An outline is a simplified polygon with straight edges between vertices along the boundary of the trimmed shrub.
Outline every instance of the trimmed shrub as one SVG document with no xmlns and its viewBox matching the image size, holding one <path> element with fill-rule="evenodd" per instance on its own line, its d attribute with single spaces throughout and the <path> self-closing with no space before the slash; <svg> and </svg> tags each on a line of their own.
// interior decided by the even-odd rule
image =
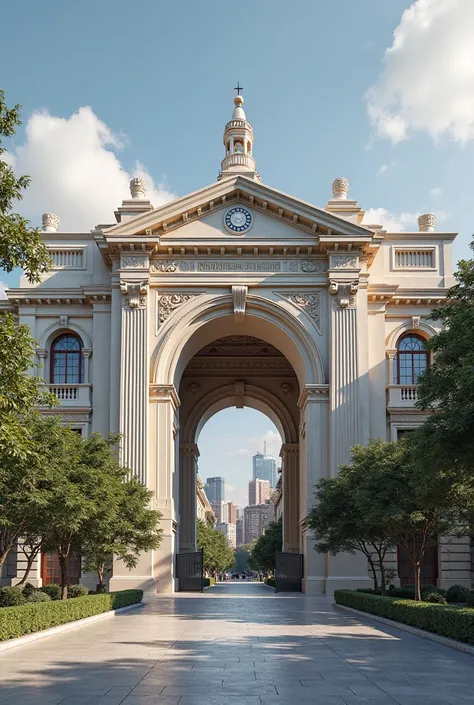
<svg viewBox="0 0 474 705">
<path fill-rule="evenodd" d="M 22 586 L 22 591 L 25 598 L 28 599 L 31 595 L 36 593 L 36 589 L 31 583 L 27 582 Z"/>
<path fill-rule="evenodd" d="M 67 594 L 68 598 L 75 598 L 83 596 L 88 595 L 88 589 L 82 585 L 78 584 L 69 585 L 67 589 Z"/>
<path fill-rule="evenodd" d="M 267 585 L 268 585 L 273 588 L 276 588 L 276 583 L 275 578 L 271 577 L 268 577 L 264 579 L 264 583 Z"/>
<path fill-rule="evenodd" d="M 395 599 L 391 597 L 364 594 L 348 590 L 337 590 L 334 594 L 336 603 L 396 621 L 450 638 L 470 644 L 474 644 L 474 609 L 453 607 L 449 605 L 437 604 L 430 604 L 426 602 L 417 602 L 410 600 Z"/>
<path fill-rule="evenodd" d="M 474 591 L 471 591 L 469 594 L 467 601 L 468 606 L 470 607 L 474 607 Z"/>
<path fill-rule="evenodd" d="M 447 601 L 451 603 L 463 602 L 467 602 L 470 594 L 470 591 L 465 587 L 461 585 L 452 585 L 447 591 Z"/>
<path fill-rule="evenodd" d="M 96 594 L 100 594 L 107 593 L 107 587 L 105 583 L 100 584 L 99 582 L 96 586 Z"/>
<path fill-rule="evenodd" d="M 203 580 L 203 587 L 210 587 L 214 585 L 216 581 L 215 577 L 204 577 Z"/>
<path fill-rule="evenodd" d="M 20 587 L 4 587 L 0 589 L 0 607 L 10 607 L 22 605 L 26 602 L 26 600 Z"/>
<path fill-rule="evenodd" d="M 27 599 L 27 603 L 51 602 L 51 599 L 47 593 L 42 592 L 38 590 L 30 594 Z"/>
<path fill-rule="evenodd" d="M 49 595 L 50 599 L 54 601 L 61 600 L 62 595 L 61 586 L 57 584 L 47 584 L 40 588 L 40 591 L 45 593 Z"/>
<path fill-rule="evenodd" d="M 9 607 L 0 610 L 0 641 L 7 640 L 92 616 L 141 602 L 143 597 L 143 591 L 136 589 L 91 596 L 88 595 L 71 600 L 50 601 L 34 604 L 25 604 L 21 606 Z"/>
<path fill-rule="evenodd" d="M 422 595 L 422 601 L 429 603 L 444 604 L 448 604 L 446 598 L 437 591 L 431 591 Z"/>
</svg>

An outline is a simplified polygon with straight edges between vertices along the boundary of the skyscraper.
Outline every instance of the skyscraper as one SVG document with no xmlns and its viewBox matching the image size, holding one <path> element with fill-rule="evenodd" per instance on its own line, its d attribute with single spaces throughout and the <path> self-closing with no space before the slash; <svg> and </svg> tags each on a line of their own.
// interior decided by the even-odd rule
<svg viewBox="0 0 474 705">
<path fill-rule="evenodd" d="M 216 525 L 216 530 L 219 531 L 225 535 L 231 547 L 234 548 L 236 547 L 236 525 L 232 523 L 220 523 Z"/>
<path fill-rule="evenodd" d="M 258 478 L 269 481 L 270 486 L 273 490 L 276 487 L 277 479 L 276 461 L 272 456 L 265 454 L 258 453 L 253 456 L 253 478 L 254 480 Z"/>
<path fill-rule="evenodd" d="M 237 516 L 238 506 L 231 502 L 228 502 L 228 522 L 232 524 L 236 524 Z"/>
<path fill-rule="evenodd" d="M 212 477 L 207 479 L 205 489 L 206 494 L 210 502 L 221 502 L 225 500 L 225 481 L 223 477 Z"/>
<path fill-rule="evenodd" d="M 228 511 L 229 507 L 225 501 L 221 501 L 219 502 L 211 502 L 211 505 L 214 511 L 216 517 L 217 523 L 228 523 L 229 521 Z"/>
<path fill-rule="evenodd" d="M 246 543 L 251 543 L 263 535 L 264 531 L 270 520 L 270 511 L 271 509 L 269 504 L 262 504 L 245 507 L 244 512 L 244 534 Z"/>
<path fill-rule="evenodd" d="M 269 499 L 270 495 L 270 482 L 267 480 L 263 480 L 257 477 L 256 479 L 249 481 L 249 489 L 248 493 L 249 499 L 249 505 L 258 505 L 263 504 Z"/>
</svg>

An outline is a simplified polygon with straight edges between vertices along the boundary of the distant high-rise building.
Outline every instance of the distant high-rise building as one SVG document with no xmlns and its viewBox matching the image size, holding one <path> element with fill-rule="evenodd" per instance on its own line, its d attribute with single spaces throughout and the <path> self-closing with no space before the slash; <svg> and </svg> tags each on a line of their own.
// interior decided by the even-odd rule
<svg viewBox="0 0 474 705">
<path fill-rule="evenodd" d="M 269 499 L 270 495 L 270 482 L 267 480 L 263 480 L 257 477 L 256 479 L 249 481 L 249 490 L 248 494 L 249 498 L 249 505 L 256 505 L 263 504 Z"/>
<path fill-rule="evenodd" d="M 226 536 L 231 547 L 234 548 L 236 547 L 236 525 L 233 523 L 220 523 L 216 525 L 216 529 L 222 533 Z"/>
<path fill-rule="evenodd" d="M 206 484 L 204 489 L 208 498 L 210 502 L 220 502 L 225 500 L 225 481 L 223 477 L 212 477 L 207 479 Z"/>
<path fill-rule="evenodd" d="M 269 481 L 271 489 L 276 488 L 277 480 L 276 460 L 272 456 L 265 454 L 258 453 L 253 456 L 253 478 L 254 480 L 258 478 Z"/>
<path fill-rule="evenodd" d="M 217 523 L 229 523 L 228 510 L 228 505 L 225 501 L 216 502 L 210 502 L 214 511 L 216 518 Z"/>
<path fill-rule="evenodd" d="M 261 505 L 256 505 L 245 507 L 244 512 L 244 535 L 246 543 L 251 543 L 263 535 L 264 531 L 270 520 L 270 515 L 271 509 L 269 504 L 259 504 Z"/>
<path fill-rule="evenodd" d="M 244 520 L 243 516 L 236 519 L 236 547 L 238 547 L 245 543 L 244 528 Z"/>
<path fill-rule="evenodd" d="M 228 522 L 232 524 L 235 524 L 237 519 L 237 513 L 238 509 L 237 505 L 233 504 L 232 502 L 228 502 Z"/>
</svg>

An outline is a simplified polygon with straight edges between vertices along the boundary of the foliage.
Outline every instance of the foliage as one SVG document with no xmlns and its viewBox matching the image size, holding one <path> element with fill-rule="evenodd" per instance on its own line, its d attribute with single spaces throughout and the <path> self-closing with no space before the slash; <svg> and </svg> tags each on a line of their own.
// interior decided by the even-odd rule
<svg viewBox="0 0 474 705">
<path fill-rule="evenodd" d="M 455 275 L 456 283 L 448 292 L 444 307 L 432 311 L 431 318 L 443 324 L 443 329 L 428 340 L 425 345 L 434 358 L 431 367 L 420 377 L 418 386 L 419 408 L 437 410 L 423 425 L 422 432 L 425 439 L 424 452 L 428 455 L 430 463 L 440 466 L 453 466 L 458 474 L 467 474 L 471 482 L 474 475 L 474 259 L 460 261 Z M 474 249 L 474 241 L 470 248 Z"/>
<path fill-rule="evenodd" d="M 22 589 L 23 595 L 27 598 L 38 591 L 36 589 L 30 582 L 29 584 L 28 582 L 24 584 Z"/>
<path fill-rule="evenodd" d="M 336 590 L 334 594 L 336 603 L 416 627 L 450 638 L 470 644 L 474 644 L 474 609 L 453 607 L 449 605 L 435 604 L 410 600 L 400 600 L 389 597 L 374 595 L 347 590 Z"/>
<path fill-rule="evenodd" d="M 30 180 L 27 176 L 16 177 L 12 168 L 6 160 L 2 157 L 6 151 L 2 144 L 5 138 L 12 137 L 21 123 L 20 118 L 20 105 L 9 109 L 6 104 L 4 91 L 0 89 L 0 268 L 8 272 L 18 267 L 23 269 L 27 278 L 31 283 L 40 281 L 41 274 L 46 271 L 51 262 L 46 248 L 41 241 L 39 231 L 29 227 L 29 222 L 17 214 L 11 212 L 13 202 L 22 199 L 23 192 L 29 184 Z"/>
<path fill-rule="evenodd" d="M 474 591 L 471 591 L 469 594 L 467 601 L 468 606 L 473 607 L 474 607 Z"/>
<path fill-rule="evenodd" d="M 234 560 L 234 552 L 228 541 L 227 537 L 220 532 L 208 526 L 205 522 L 198 520 L 197 525 L 197 546 L 199 550 L 203 549 L 204 553 L 204 570 L 214 575 L 223 571 L 233 564 Z"/>
<path fill-rule="evenodd" d="M 51 599 L 48 594 L 39 590 L 32 593 L 26 598 L 27 602 L 28 603 L 32 603 L 47 602 L 51 601 Z"/>
<path fill-rule="evenodd" d="M 4 587 L 0 589 L 0 607 L 7 607 L 21 605 L 25 603 L 26 599 L 22 592 L 21 588 L 15 587 Z"/>
<path fill-rule="evenodd" d="M 379 589 L 377 569 L 380 574 L 382 592 L 386 589 L 386 572 L 384 561 L 387 552 L 393 545 L 393 540 L 388 533 L 387 526 L 378 517 L 371 521 L 364 507 L 375 499 L 372 478 L 374 466 L 387 461 L 385 445 L 372 443 L 368 449 L 357 446 L 352 449 L 352 463 L 340 466 L 338 474 L 333 478 L 320 480 L 315 492 L 316 503 L 308 515 L 307 523 L 314 533 L 316 540 L 315 549 L 319 552 L 335 555 L 341 552 L 354 553 L 358 550 L 365 555 L 371 568 L 375 592 Z"/>
<path fill-rule="evenodd" d="M 112 443 L 97 437 L 94 450 L 102 454 L 102 467 L 108 466 L 111 470 L 115 469 L 122 478 L 122 482 L 116 483 L 107 501 L 87 527 L 87 531 L 82 546 L 83 566 L 86 571 L 97 571 L 99 579 L 99 585 L 103 585 L 105 572 L 111 568 L 112 553 L 118 559 L 122 560 L 129 569 L 137 565 L 139 553 L 158 548 L 161 542 L 162 530 L 157 528 L 162 515 L 158 511 L 148 508 L 153 495 L 137 478 L 123 477 L 124 471 L 118 463 L 113 452 Z"/>
<path fill-rule="evenodd" d="M 264 579 L 264 583 L 269 586 L 273 588 L 276 588 L 276 582 L 275 578 L 271 577 L 267 577 Z"/>
<path fill-rule="evenodd" d="M 84 596 L 88 594 L 88 590 L 85 586 L 78 584 L 68 585 L 67 590 L 67 595 L 68 599 L 71 598 L 76 598 Z"/>
<path fill-rule="evenodd" d="M 0 641 L 19 637 L 56 626 L 113 610 L 130 605 L 140 603 L 143 598 L 143 590 L 126 590 L 119 592 L 85 596 L 69 601 L 58 601 L 34 604 L 27 604 L 16 607 L 10 607 L 0 610 Z"/>
<path fill-rule="evenodd" d="M 57 584 L 46 584 L 40 588 L 40 591 L 43 592 L 49 596 L 51 600 L 55 601 L 61 599 L 62 593 L 61 586 Z"/>
<path fill-rule="evenodd" d="M 422 596 L 422 601 L 428 603 L 447 604 L 446 598 L 440 593 L 436 591 L 430 591 Z"/>
<path fill-rule="evenodd" d="M 277 522 L 270 522 L 265 530 L 265 534 L 258 538 L 251 550 L 248 563 L 250 568 L 266 572 L 270 571 L 274 572 L 275 568 L 275 563 L 276 553 L 282 550 L 282 522 L 281 519 Z"/>
<path fill-rule="evenodd" d="M 216 579 L 213 577 L 206 577 L 204 578 L 203 579 L 203 587 L 210 587 L 215 585 Z"/>
<path fill-rule="evenodd" d="M 469 597 L 470 593 L 469 589 L 461 585 L 453 585 L 448 588 L 446 597 L 449 603 L 467 602 Z"/>
<path fill-rule="evenodd" d="M 235 554 L 235 563 L 233 567 L 234 571 L 239 573 L 243 573 L 247 571 L 249 567 L 249 559 L 250 553 L 252 549 L 252 544 L 243 544 L 236 549 Z"/>
</svg>

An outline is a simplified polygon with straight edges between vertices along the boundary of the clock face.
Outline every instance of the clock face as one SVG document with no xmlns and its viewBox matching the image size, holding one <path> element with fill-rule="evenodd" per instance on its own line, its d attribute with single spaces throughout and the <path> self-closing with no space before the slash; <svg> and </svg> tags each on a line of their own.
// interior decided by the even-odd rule
<svg viewBox="0 0 474 705">
<path fill-rule="evenodd" d="M 249 210 L 241 206 L 235 206 L 228 210 L 225 215 L 224 222 L 227 229 L 232 232 L 241 234 L 249 230 L 252 224 L 252 215 Z"/>
</svg>

